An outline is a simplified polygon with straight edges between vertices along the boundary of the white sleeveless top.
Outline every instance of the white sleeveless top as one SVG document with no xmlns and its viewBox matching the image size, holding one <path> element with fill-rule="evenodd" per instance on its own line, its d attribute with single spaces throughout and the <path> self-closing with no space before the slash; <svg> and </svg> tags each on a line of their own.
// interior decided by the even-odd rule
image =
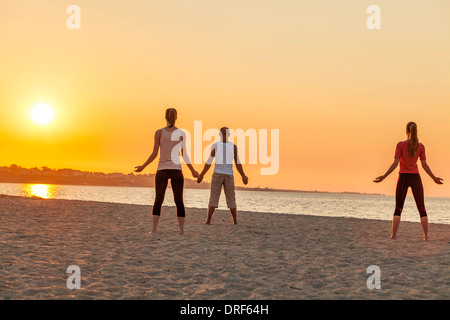
<svg viewBox="0 0 450 320">
<path fill-rule="evenodd" d="M 233 175 L 234 150 L 234 144 L 231 142 L 224 143 L 220 141 L 213 144 L 212 149 L 215 149 L 215 163 L 214 172 L 229 175 Z"/>
<path fill-rule="evenodd" d="M 182 170 L 180 158 L 180 154 L 182 146 L 185 141 L 184 133 L 181 129 L 176 129 L 171 132 L 165 128 L 161 129 L 160 146 L 160 154 L 158 166 L 158 170 L 165 170 L 169 169 L 174 170 Z M 184 137 L 181 140 L 180 137 Z"/>
</svg>

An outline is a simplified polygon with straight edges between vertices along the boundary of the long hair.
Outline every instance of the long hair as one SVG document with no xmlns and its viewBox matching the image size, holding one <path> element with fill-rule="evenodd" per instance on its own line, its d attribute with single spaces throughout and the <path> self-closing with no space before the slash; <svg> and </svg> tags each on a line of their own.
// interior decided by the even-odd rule
<svg viewBox="0 0 450 320">
<path fill-rule="evenodd" d="M 408 152 L 411 157 L 413 157 L 416 155 L 418 147 L 419 147 L 419 142 L 416 123 L 410 121 L 407 125 L 406 130 L 408 134 L 408 141 L 409 139 L 408 148 Z"/>
<path fill-rule="evenodd" d="M 171 128 L 174 126 L 177 119 L 177 113 L 176 109 L 172 108 L 168 108 L 166 111 L 165 115 L 165 119 L 168 121 L 169 125 L 170 129 Z"/>
</svg>

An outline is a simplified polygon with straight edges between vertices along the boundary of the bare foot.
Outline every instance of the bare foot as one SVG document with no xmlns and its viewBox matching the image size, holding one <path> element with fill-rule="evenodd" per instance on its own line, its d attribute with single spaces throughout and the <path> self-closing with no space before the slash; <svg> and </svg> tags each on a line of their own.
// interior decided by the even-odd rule
<svg viewBox="0 0 450 320">
<path fill-rule="evenodd" d="M 392 236 L 391 234 L 390 239 L 395 240 L 397 240 L 397 237 L 396 236 Z"/>
<path fill-rule="evenodd" d="M 184 231 L 182 230 L 180 230 L 179 233 L 179 235 L 184 235 Z"/>
<path fill-rule="evenodd" d="M 428 236 L 424 236 L 423 239 L 424 240 L 429 240 L 429 237 Z"/>
<path fill-rule="evenodd" d="M 211 224 L 210 221 L 205 221 L 204 224 L 209 225 Z"/>
</svg>

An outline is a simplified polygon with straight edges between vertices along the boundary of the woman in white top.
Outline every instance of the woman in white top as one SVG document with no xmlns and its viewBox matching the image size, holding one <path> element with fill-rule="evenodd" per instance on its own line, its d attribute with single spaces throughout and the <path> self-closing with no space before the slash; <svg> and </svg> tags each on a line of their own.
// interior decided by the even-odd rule
<svg viewBox="0 0 450 320">
<path fill-rule="evenodd" d="M 185 209 L 183 199 L 184 178 L 182 172 L 180 157 L 180 151 L 184 159 L 193 176 L 197 178 L 199 174 L 192 166 L 189 159 L 184 151 L 186 139 L 183 131 L 174 126 L 177 118 L 177 112 L 173 107 L 166 110 L 165 118 L 167 126 L 155 132 L 154 141 L 154 148 L 152 153 L 146 162 L 141 166 L 137 166 L 135 172 L 142 172 L 158 155 L 160 149 L 160 155 L 157 172 L 155 176 L 155 193 L 156 193 L 152 217 L 152 233 L 156 233 L 162 205 L 164 200 L 166 189 L 170 178 L 177 212 L 179 227 L 179 234 L 184 234 Z"/>
</svg>

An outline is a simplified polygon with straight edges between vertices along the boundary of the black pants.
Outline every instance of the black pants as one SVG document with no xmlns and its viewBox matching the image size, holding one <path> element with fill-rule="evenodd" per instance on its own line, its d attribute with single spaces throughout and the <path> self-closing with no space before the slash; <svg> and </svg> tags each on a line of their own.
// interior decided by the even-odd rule
<svg viewBox="0 0 450 320">
<path fill-rule="evenodd" d="M 158 170 L 155 176 L 155 190 L 156 194 L 153 209 L 153 215 L 160 215 L 162 205 L 164 200 L 165 194 L 169 179 L 171 180 L 171 184 L 175 202 L 177 209 L 177 217 L 185 217 L 185 209 L 183 200 L 183 196 L 184 178 L 181 170 Z"/>
<path fill-rule="evenodd" d="M 420 214 L 420 217 L 426 217 L 427 215 L 424 202 L 424 191 L 420 175 L 418 174 L 404 173 L 400 173 L 399 178 L 397 183 L 396 194 L 396 207 L 394 215 L 400 216 L 403 208 L 407 193 L 409 187 L 411 187 L 412 191 L 416 204 L 418 210 Z"/>
</svg>

